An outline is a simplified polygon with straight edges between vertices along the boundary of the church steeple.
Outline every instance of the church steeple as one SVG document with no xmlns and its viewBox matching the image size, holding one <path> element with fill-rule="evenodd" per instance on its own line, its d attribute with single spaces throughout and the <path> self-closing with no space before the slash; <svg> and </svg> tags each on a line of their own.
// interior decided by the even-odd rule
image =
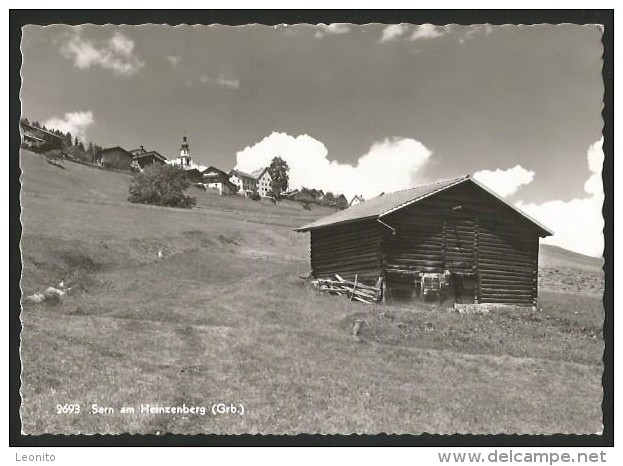
<svg viewBox="0 0 623 466">
<path fill-rule="evenodd" d="M 184 133 L 184 134 L 182 142 L 180 149 L 180 155 L 179 159 L 182 166 L 189 166 L 191 162 L 191 158 L 189 148 L 189 146 L 185 132 Z"/>
</svg>

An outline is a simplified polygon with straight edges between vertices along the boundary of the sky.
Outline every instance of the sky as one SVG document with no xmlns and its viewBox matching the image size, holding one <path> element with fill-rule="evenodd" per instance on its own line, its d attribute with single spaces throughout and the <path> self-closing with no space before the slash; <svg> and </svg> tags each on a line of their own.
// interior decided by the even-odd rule
<svg viewBox="0 0 623 466">
<path fill-rule="evenodd" d="M 469 173 L 555 232 L 546 242 L 588 255 L 601 256 L 603 249 L 601 206 L 602 125 L 601 30 L 598 26 L 559 25 L 530 26 L 373 24 L 369 25 L 332 24 L 328 25 L 254 26 L 26 26 L 23 30 L 22 115 L 105 147 L 119 145 L 129 150 L 143 145 L 172 159 L 178 155 L 182 134 L 187 134 L 193 159 L 200 164 L 251 171 L 267 164 L 278 155 L 290 164 L 290 184 L 294 189 L 302 186 L 367 197 Z"/>
</svg>

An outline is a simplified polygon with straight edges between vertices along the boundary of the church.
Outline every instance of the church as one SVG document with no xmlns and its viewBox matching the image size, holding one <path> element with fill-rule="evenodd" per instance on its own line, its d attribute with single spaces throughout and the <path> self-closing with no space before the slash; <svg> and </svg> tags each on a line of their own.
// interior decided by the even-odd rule
<svg viewBox="0 0 623 466">
<path fill-rule="evenodd" d="M 167 163 L 171 165 L 178 166 L 186 170 L 192 170 L 194 169 L 200 172 L 206 171 L 207 167 L 202 165 L 196 164 L 192 159 L 190 153 L 190 149 L 186 134 L 182 139 L 182 143 L 180 147 L 180 154 L 177 158 L 168 160 Z"/>
</svg>

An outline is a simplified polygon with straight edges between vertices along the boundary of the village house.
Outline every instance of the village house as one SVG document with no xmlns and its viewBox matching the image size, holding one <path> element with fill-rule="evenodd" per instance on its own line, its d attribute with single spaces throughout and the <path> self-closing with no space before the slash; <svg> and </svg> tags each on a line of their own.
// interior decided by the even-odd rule
<svg viewBox="0 0 623 466">
<path fill-rule="evenodd" d="M 257 189 L 257 193 L 262 197 L 268 197 L 271 190 L 271 181 L 272 179 L 268 167 L 266 167 L 255 171 L 251 173 L 252 177 L 256 180 Z"/>
<path fill-rule="evenodd" d="M 241 170 L 232 169 L 229 173 L 229 179 L 237 188 L 237 194 L 245 196 L 250 196 L 257 192 L 257 180 L 250 174 L 240 171 Z"/>
<path fill-rule="evenodd" d="M 106 168 L 111 168 L 129 170 L 133 161 L 134 157 L 132 153 L 118 146 L 106 148 L 101 151 L 98 156 L 101 165 Z"/>
<path fill-rule="evenodd" d="M 530 306 L 537 306 L 539 240 L 554 233 L 469 176 L 464 176 L 427 185 L 381 195 L 301 227 L 297 231 L 310 233 L 312 275 L 317 278 L 332 278 L 337 274 L 352 281 L 356 275 L 359 283 L 384 283 L 384 298 L 389 299 L 406 299 L 426 296 L 426 286 L 437 289 L 439 296 L 445 288 L 447 298 L 459 303 L 505 303 Z"/>
<path fill-rule="evenodd" d="M 202 174 L 202 182 L 205 188 L 209 190 L 213 190 L 217 192 L 221 195 L 232 195 L 238 193 L 238 187 L 230 181 L 229 175 L 225 172 L 213 166 L 209 166 Z"/>
<path fill-rule="evenodd" d="M 349 206 L 353 206 L 358 204 L 362 202 L 364 202 L 364 198 L 360 195 L 355 195 L 351 200 L 349 204 Z"/>
<path fill-rule="evenodd" d="M 30 125 L 24 121 L 20 121 L 20 126 L 21 142 L 23 147 L 35 150 L 41 148 L 46 147 L 50 149 L 59 149 L 62 147 L 63 137 L 46 130 Z"/>
<path fill-rule="evenodd" d="M 347 198 L 342 194 L 341 194 L 335 198 L 335 207 L 339 209 L 344 209 L 348 207 L 349 205 Z"/>
<path fill-rule="evenodd" d="M 133 159 L 137 162 L 139 166 L 143 169 L 147 166 L 157 164 L 164 164 L 167 162 L 167 158 L 156 151 L 146 151 L 142 145 L 137 149 L 132 150 L 129 152 L 133 155 Z"/>
</svg>

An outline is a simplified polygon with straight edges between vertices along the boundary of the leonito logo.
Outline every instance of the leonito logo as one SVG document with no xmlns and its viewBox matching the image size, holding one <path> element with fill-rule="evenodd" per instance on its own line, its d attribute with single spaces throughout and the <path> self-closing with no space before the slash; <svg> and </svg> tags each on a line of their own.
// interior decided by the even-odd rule
<svg viewBox="0 0 623 466">
<path fill-rule="evenodd" d="M 46 453 L 40 454 L 33 454 L 29 455 L 16 453 L 15 455 L 16 459 L 16 462 L 51 462 L 55 461 L 55 455 Z"/>
</svg>

